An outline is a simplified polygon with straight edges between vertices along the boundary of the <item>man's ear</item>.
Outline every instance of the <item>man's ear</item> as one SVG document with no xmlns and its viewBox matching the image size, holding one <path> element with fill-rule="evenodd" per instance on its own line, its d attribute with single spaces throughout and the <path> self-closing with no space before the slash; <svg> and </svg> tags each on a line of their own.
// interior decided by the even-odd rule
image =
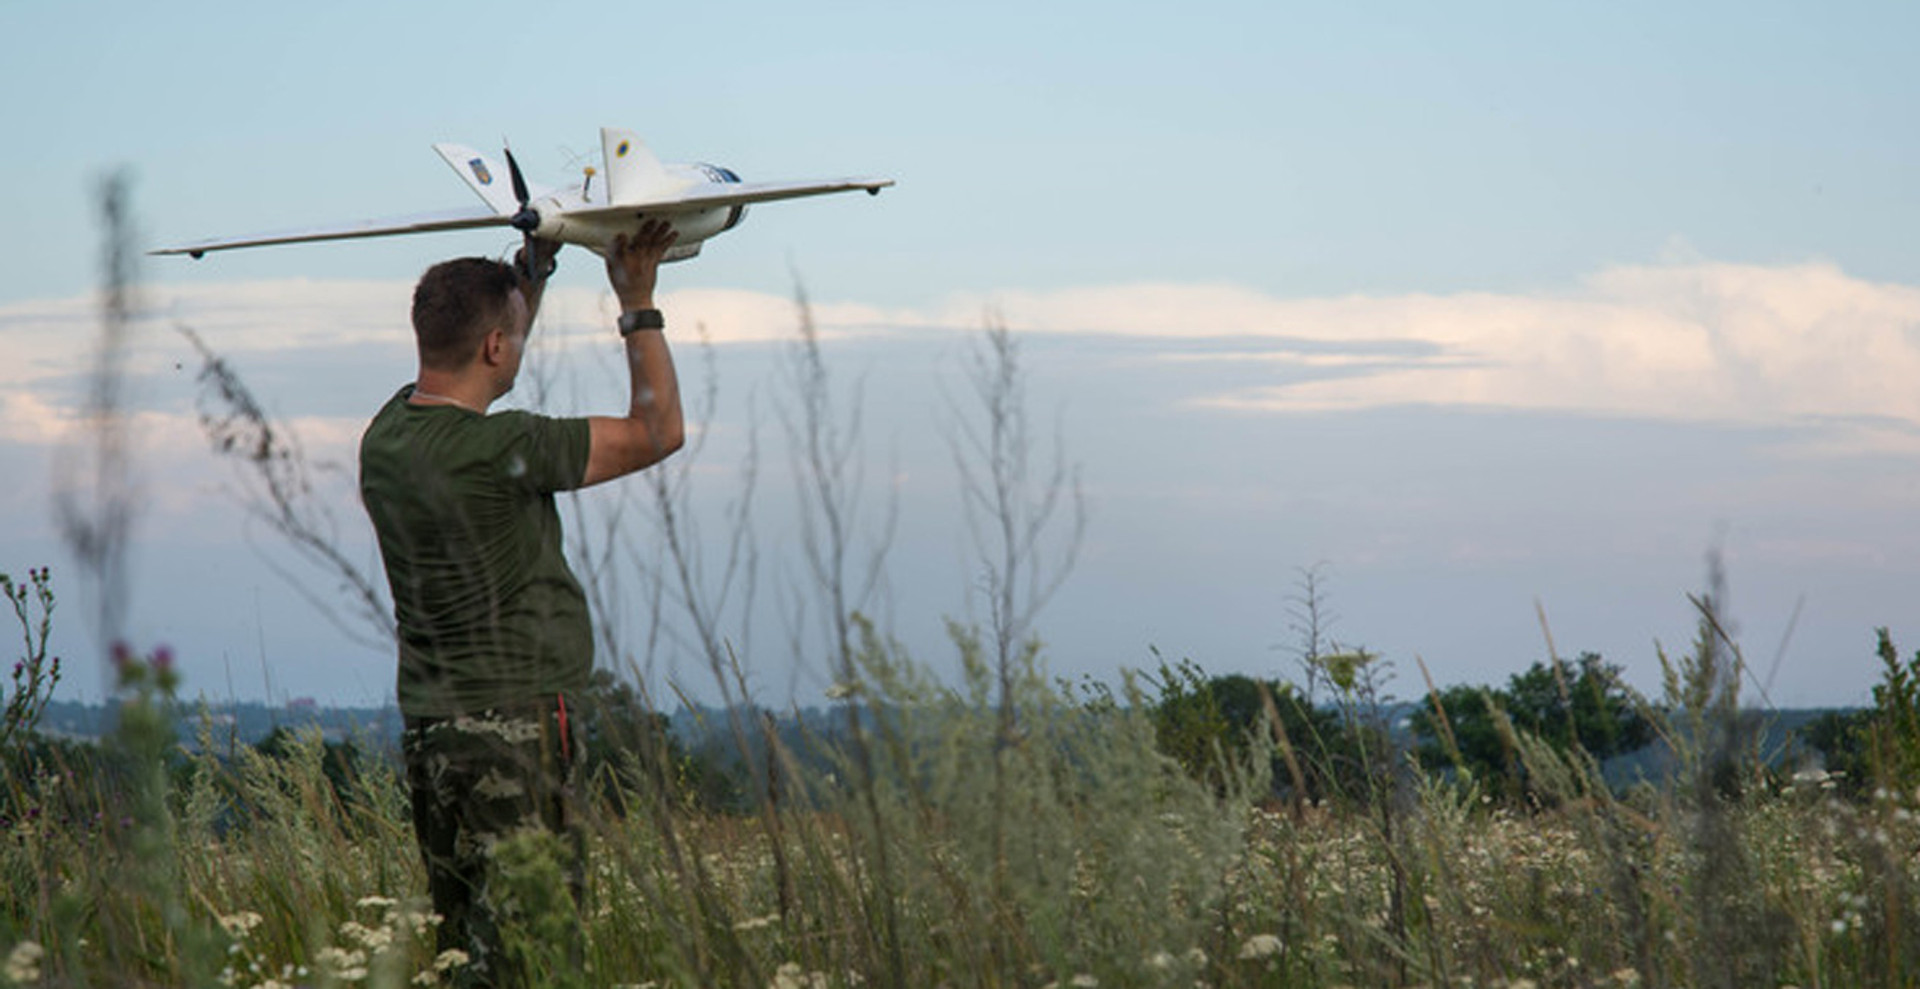
<svg viewBox="0 0 1920 989">
<path fill-rule="evenodd" d="M 505 351 L 509 343 L 506 331 L 498 327 L 489 331 L 482 340 L 479 353 L 481 360 L 489 366 L 496 366 L 503 363 Z"/>
</svg>

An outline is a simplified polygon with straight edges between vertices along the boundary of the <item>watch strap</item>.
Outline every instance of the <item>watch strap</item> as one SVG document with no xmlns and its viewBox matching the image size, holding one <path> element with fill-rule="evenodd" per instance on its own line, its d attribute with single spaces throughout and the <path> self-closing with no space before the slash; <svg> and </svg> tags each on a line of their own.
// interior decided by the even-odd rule
<svg viewBox="0 0 1920 989">
<path fill-rule="evenodd" d="M 642 330 L 657 330 L 664 329 L 664 317 L 660 309 L 654 308 L 626 311 L 619 317 L 618 328 L 623 337 Z"/>
</svg>

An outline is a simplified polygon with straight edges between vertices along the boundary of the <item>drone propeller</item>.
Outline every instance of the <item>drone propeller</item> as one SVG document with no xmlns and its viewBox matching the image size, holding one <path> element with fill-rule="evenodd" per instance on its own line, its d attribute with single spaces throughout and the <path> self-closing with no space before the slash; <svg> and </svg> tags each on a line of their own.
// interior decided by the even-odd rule
<svg viewBox="0 0 1920 989">
<path fill-rule="evenodd" d="M 529 190 L 521 170 L 509 147 L 503 149 L 509 168 L 512 187 L 520 209 L 510 218 L 510 224 L 515 228 L 529 235 L 538 228 L 541 218 L 538 212 L 531 207 Z"/>
<path fill-rule="evenodd" d="M 519 205 L 518 211 L 509 219 L 510 225 L 523 233 L 523 245 L 518 263 L 525 277 L 543 279 L 551 270 L 536 275 L 532 270 L 533 260 L 536 256 L 535 243 L 535 233 L 541 222 L 540 214 L 530 205 L 530 192 L 521 170 L 509 147 L 503 145 L 503 151 L 508 164 L 512 188 Z"/>
</svg>

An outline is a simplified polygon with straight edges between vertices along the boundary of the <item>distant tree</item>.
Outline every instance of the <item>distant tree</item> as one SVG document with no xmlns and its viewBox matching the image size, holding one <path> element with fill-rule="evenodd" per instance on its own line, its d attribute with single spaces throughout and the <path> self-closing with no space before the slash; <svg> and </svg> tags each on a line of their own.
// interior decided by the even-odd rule
<svg viewBox="0 0 1920 989">
<path fill-rule="evenodd" d="M 630 796 L 641 787 L 653 788 L 675 804 L 710 810 L 738 810 L 746 804 L 738 775 L 712 753 L 689 754 L 672 733 L 670 718 L 647 705 L 633 686 L 605 670 L 595 670 L 581 705 L 582 730 L 586 737 L 586 760 L 581 770 L 591 786 L 617 810 L 631 805 Z"/>
<path fill-rule="evenodd" d="M 1873 707 L 1857 711 L 1826 713 L 1803 729 L 1802 739 L 1822 754 L 1826 770 L 1837 775 L 1841 791 L 1858 798 L 1876 788 L 1905 793 L 1920 784 L 1920 652 L 1903 662 L 1887 628 L 1876 629 L 1876 652 L 1883 666 L 1881 683 L 1873 688 Z"/>
<path fill-rule="evenodd" d="M 1869 724 L 1870 751 L 1876 785 L 1893 791 L 1906 791 L 1920 780 L 1920 652 L 1903 664 L 1887 628 L 1877 629 L 1877 653 L 1883 664 L 1882 682 L 1873 689 L 1874 706 Z"/>
<path fill-rule="evenodd" d="M 1351 742 L 1335 711 L 1310 705 L 1294 685 L 1276 680 L 1261 680 L 1238 674 L 1210 677 L 1190 659 L 1173 666 L 1162 661 L 1154 681 L 1159 693 L 1150 711 L 1159 750 L 1181 764 L 1190 775 L 1223 791 L 1230 765 L 1245 765 L 1256 750 L 1269 760 L 1276 794 L 1290 796 L 1296 785 L 1292 772 L 1298 767 L 1304 799 L 1318 802 L 1337 788 L 1340 774 L 1352 766 Z M 1269 700 L 1293 753 L 1293 766 L 1288 765 L 1267 720 Z"/>
<path fill-rule="evenodd" d="M 344 805 L 352 798 L 356 790 L 358 778 L 367 757 L 353 740 L 331 741 L 321 739 L 321 767 L 336 801 Z M 275 760 L 285 760 L 293 755 L 300 743 L 300 736 L 297 730 L 279 724 L 254 747 L 259 754 Z M 182 761 L 179 769 L 184 773 L 188 767 Z"/>
<path fill-rule="evenodd" d="M 1410 716 L 1408 725 L 1415 740 L 1414 754 L 1421 765 L 1431 770 L 1450 766 L 1470 771 L 1476 779 L 1495 781 L 1517 781 L 1520 777 L 1517 754 L 1507 745 L 1497 727 L 1496 711 L 1505 712 L 1512 702 L 1508 692 L 1483 686 L 1455 685 L 1430 693 Z"/>
<path fill-rule="evenodd" d="M 1537 662 L 1525 672 L 1512 676 L 1505 690 L 1460 685 L 1430 693 L 1410 720 L 1420 762 L 1430 768 L 1453 766 L 1470 770 L 1477 778 L 1503 782 L 1516 789 L 1524 783 L 1523 768 L 1498 729 L 1495 711 L 1504 712 L 1516 730 L 1537 737 L 1560 752 L 1579 748 L 1599 761 L 1636 751 L 1654 741 L 1654 726 L 1620 678 L 1621 669 L 1589 651 L 1574 661 Z M 1445 711 L 1445 725 L 1437 711 Z"/>
<path fill-rule="evenodd" d="M 1571 665 L 1559 660 L 1552 666 L 1539 662 L 1510 681 L 1511 705 L 1508 712 L 1517 728 L 1537 734 L 1558 748 L 1567 749 L 1577 746 L 1600 761 L 1637 750 L 1654 741 L 1654 731 L 1641 706 L 1623 683 L 1619 666 L 1604 663 L 1599 654 L 1586 652 Z"/>
<path fill-rule="evenodd" d="M 1824 712 L 1800 729 L 1799 740 L 1820 754 L 1824 770 L 1830 774 L 1838 791 L 1847 797 L 1858 798 L 1870 790 L 1875 776 L 1871 752 L 1875 710 L 1869 709 Z"/>
</svg>

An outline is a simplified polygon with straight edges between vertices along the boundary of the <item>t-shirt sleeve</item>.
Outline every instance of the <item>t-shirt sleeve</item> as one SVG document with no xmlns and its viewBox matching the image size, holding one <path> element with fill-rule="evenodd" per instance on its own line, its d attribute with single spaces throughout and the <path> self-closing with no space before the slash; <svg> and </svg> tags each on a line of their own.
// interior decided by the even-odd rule
<svg viewBox="0 0 1920 989">
<path fill-rule="evenodd" d="M 529 490 L 543 492 L 570 490 L 580 487 L 585 475 L 590 446 L 589 424 L 585 418 L 555 418 L 519 411 L 508 411 L 491 416 L 502 444 L 499 460 L 506 481 Z"/>
</svg>

